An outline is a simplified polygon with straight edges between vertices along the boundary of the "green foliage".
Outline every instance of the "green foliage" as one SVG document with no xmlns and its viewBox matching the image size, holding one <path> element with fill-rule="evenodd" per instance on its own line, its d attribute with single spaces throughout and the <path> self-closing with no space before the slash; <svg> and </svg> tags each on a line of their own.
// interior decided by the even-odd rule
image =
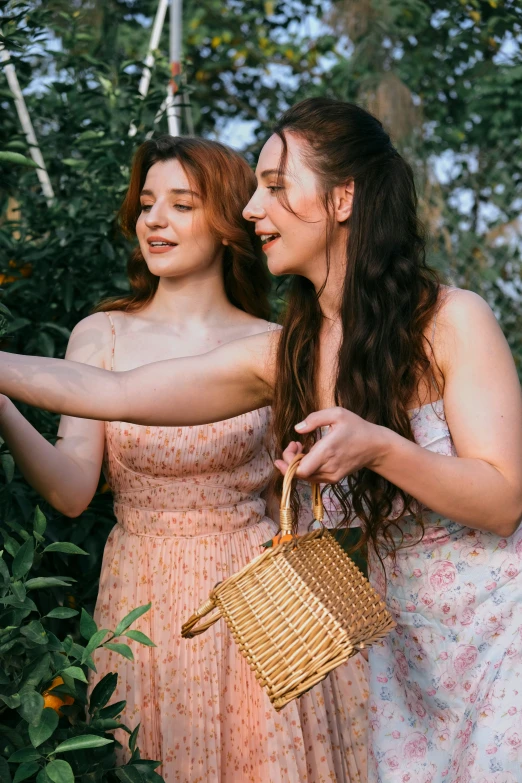
<svg viewBox="0 0 522 783">
<path fill-rule="evenodd" d="M 349 54 L 339 60 L 331 72 L 327 90 L 335 96 L 360 101 L 378 114 L 416 168 L 421 196 L 421 212 L 431 234 L 430 259 L 446 278 L 457 285 L 477 291 L 490 303 L 500 321 L 522 376 L 521 206 L 522 202 L 522 69 L 520 50 L 522 43 L 522 6 L 515 0 L 348 0 L 337 3 L 334 21 L 338 32 L 349 41 Z"/>
<path fill-rule="evenodd" d="M 163 780 L 153 770 L 161 763 L 142 760 L 137 745 L 138 726 L 132 731 L 120 722 L 125 701 L 109 704 L 117 684 L 117 674 L 110 673 L 101 679 L 93 689 L 89 699 L 87 693 L 87 670 L 96 671 L 91 653 L 100 648 L 113 650 L 132 660 L 132 649 L 125 643 L 117 640 L 123 633 L 128 638 L 148 646 L 155 646 L 143 632 L 128 629 L 135 621 L 150 609 L 150 604 L 137 608 L 124 617 L 114 631 L 98 629 L 92 617 L 82 608 L 78 635 L 60 635 L 59 622 L 78 615 L 78 611 L 59 605 L 42 614 L 43 593 L 49 593 L 53 603 L 64 599 L 64 591 L 75 581 L 71 576 L 49 577 L 38 575 L 49 552 L 57 552 L 87 556 L 86 552 L 65 542 L 54 542 L 46 546 L 46 519 L 38 507 L 34 514 L 32 527 L 12 536 L 4 533 L 4 550 L 0 552 L 0 770 L 4 783 L 25 781 L 71 783 L 77 779 L 103 783 L 119 780 L 131 780 L 135 783 L 152 783 Z M 114 747 L 119 744 L 109 732 L 119 728 L 130 735 L 131 758 L 125 766 L 115 766 Z"/>
</svg>

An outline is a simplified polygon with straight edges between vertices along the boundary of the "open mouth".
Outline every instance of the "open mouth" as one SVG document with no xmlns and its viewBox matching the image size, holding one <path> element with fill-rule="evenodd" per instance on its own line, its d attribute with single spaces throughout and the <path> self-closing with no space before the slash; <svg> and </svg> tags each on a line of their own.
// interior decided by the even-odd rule
<svg viewBox="0 0 522 783">
<path fill-rule="evenodd" d="M 148 243 L 150 247 L 175 247 L 176 243 L 165 242 L 161 241 L 154 241 Z"/>
<path fill-rule="evenodd" d="M 280 234 L 262 234 L 260 236 L 263 248 L 265 251 L 269 245 L 270 247 L 276 240 L 280 238 Z"/>
</svg>

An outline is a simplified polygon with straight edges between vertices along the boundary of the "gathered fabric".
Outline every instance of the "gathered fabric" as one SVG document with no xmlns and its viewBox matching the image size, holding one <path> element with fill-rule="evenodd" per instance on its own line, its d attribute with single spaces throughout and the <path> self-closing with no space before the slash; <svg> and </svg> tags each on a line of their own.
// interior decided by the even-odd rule
<svg viewBox="0 0 522 783">
<path fill-rule="evenodd" d="M 223 620 L 193 640 L 181 639 L 181 625 L 206 598 L 215 584 L 229 577 L 262 551 L 260 546 L 274 535 L 278 526 L 265 515 L 265 502 L 259 495 L 266 486 L 273 466 L 266 445 L 270 409 L 264 408 L 219 423 L 189 427 L 151 427 L 118 422 L 106 423 L 105 473 L 113 494 L 117 521 L 105 548 L 95 619 L 99 627 L 113 628 L 128 611 L 151 602 L 152 608 L 135 625 L 156 643 L 154 649 L 130 642 L 135 657 L 134 663 L 109 650 L 99 650 L 95 657 L 97 674 L 91 677 L 90 688 L 110 671 L 119 673 L 114 700 L 127 700 L 123 721 L 131 729 L 140 723 L 139 743 L 142 757 L 163 760 L 159 771 L 169 783 L 365 783 L 367 746 L 367 664 L 359 655 L 334 671 L 327 679 L 277 714 L 234 642 Z M 128 758 L 128 735 L 118 731 L 121 759 Z"/>
</svg>

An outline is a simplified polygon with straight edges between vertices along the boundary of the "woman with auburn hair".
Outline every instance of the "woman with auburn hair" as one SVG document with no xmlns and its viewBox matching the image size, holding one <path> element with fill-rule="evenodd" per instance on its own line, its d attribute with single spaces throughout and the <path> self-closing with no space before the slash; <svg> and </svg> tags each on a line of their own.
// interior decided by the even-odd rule
<svg viewBox="0 0 522 783">
<path fill-rule="evenodd" d="M 396 630 L 370 652 L 369 780 L 373 783 L 491 783 L 517 783 L 522 760 L 518 683 L 522 672 L 520 605 L 522 597 L 522 399 L 510 350 L 489 307 L 473 293 L 442 286 L 426 265 L 412 172 L 376 119 L 355 105 L 328 99 L 310 99 L 286 111 L 262 150 L 257 168 L 258 188 L 243 212 L 261 235 L 272 273 L 295 275 L 282 333 L 260 334 L 231 343 L 200 357 L 185 358 L 117 374 L 57 360 L 3 354 L 0 358 L 0 389 L 45 408 L 88 417 L 129 419 L 146 424 L 196 424 L 272 404 L 281 471 L 301 446 L 293 441 L 295 430 L 310 450 L 302 461 L 297 475 L 333 486 L 344 512 L 338 524 L 358 523 L 370 551 L 370 579 L 384 595 L 397 621 Z"/>
<path fill-rule="evenodd" d="M 118 419 L 105 422 L 63 416 L 56 447 L 44 440 L 5 397 L 1 400 L 0 432 L 28 481 L 58 510 L 74 518 L 87 507 L 96 489 L 102 464 L 114 497 L 116 520 L 104 553 L 95 618 L 99 627 L 112 629 L 129 610 L 151 602 L 153 608 L 139 620 L 137 627 L 154 641 L 155 648 L 133 645 L 134 663 L 105 648 L 95 654 L 97 673 L 91 678 L 90 689 L 108 672 L 119 673 L 115 699 L 128 701 L 122 720 L 131 727 L 141 724 L 139 741 L 142 757 L 162 760 L 161 774 L 167 782 L 270 783 L 337 781 L 365 783 L 367 696 L 364 661 L 352 662 L 278 716 L 221 624 L 191 642 L 180 639 L 181 625 L 217 583 L 247 563 L 276 532 L 261 496 L 273 469 L 266 443 L 270 412 L 266 406 L 223 421 L 192 427 L 137 426 Z M 255 176 L 241 156 L 220 143 L 200 139 L 165 137 L 146 142 L 137 150 L 127 194 L 120 215 L 124 232 L 140 241 L 127 264 L 132 293 L 106 302 L 72 331 L 66 365 L 105 371 L 112 377 L 176 357 L 196 356 L 236 341 L 269 333 L 276 326 L 267 322 L 269 278 L 253 224 L 242 218 L 242 208 L 255 190 Z M 148 404 L 155 408 L 155 391 L 149 390 Z M 128 735 L 118 731 L 118 740 L 127 745 Z M 345 711 L 353 706 L 351 721 Z"/>
</svg>

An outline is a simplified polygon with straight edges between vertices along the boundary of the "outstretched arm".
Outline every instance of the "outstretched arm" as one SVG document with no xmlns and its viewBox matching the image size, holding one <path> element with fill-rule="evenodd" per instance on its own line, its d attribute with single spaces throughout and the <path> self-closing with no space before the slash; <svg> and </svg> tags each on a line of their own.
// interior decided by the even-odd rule
<svg viewBox="0 0 522 783">
<path fill-rule="evenodd" d="M 113 372 L 72 361 L 4 353 L 0 353 L 0 392 L 14 399 L 51 411 L 78 417 L 107 421 L 118 420 L 141 424 L 172 426 L 194 425 L 222 420 L 270 404 L 274 369 L 273 357 L 278 335 L 274 332 L 266 332 L 229 343 L 202 355 L 158 362 L 125 372 Z"/>
<path fill-rule="evenodd" d="M 34 489 L 57 510 L 70 517 L 78 516 L 89 504 L 96 490 L 100 475 L 105 437 L 103 422 L 63 416 L 61 421 L 58 438 L 55 445 L 46 440 L 27 420 L 7 397 L 0 395 L 0 434 L 8 446 L 21 472 Z M 71 361 L 82 362 L 101 368 L 105 367 L 105 358 L 110 355 L 111 333 L 107 319 L 100 315 L 93 315 L 81 322 L 72 333 L 66 355 Z M 93 341 L 92 336 L 94 332 L 99 333 L 99 340 Z M 89 333 L 89 340 L 84 339 Z"/>
</svg>

